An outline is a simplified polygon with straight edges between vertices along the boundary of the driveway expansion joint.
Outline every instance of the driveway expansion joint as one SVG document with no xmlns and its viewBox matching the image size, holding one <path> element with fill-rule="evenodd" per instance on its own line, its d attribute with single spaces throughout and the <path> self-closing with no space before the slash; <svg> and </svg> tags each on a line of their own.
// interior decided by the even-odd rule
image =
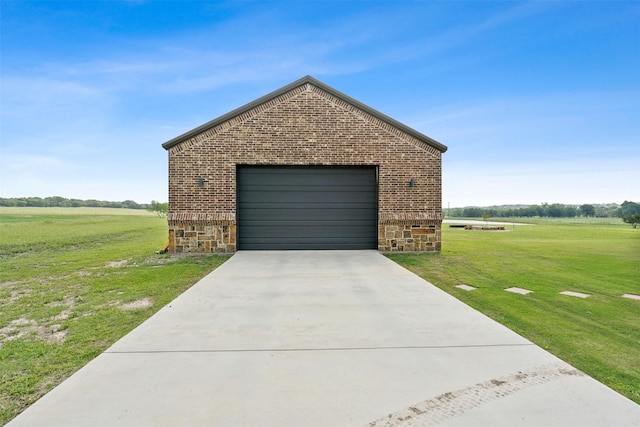
<svg viewBox="0 0 640 427">
<path fill-rule="evenodd" d="M 360 351 L 383 350 L 404 350 L 427 349 L 475 348 L 515 347 L 536 346 L 532 343 L 517 343 L 513 344 L 500 344 L 466 345 L 425 346 L 386 346 L 364 347 L 337 347 L 315 348 L 269 348 L 247 349 L 217 349 L 195 350 L 142 350 L 120 351 L 105 351 L 104 354 L 135 354 L 190 353 L 216 353 L 267 352 L 271 353 L 278 352 L 306 352 L 339 351 Z"/>
</svg>

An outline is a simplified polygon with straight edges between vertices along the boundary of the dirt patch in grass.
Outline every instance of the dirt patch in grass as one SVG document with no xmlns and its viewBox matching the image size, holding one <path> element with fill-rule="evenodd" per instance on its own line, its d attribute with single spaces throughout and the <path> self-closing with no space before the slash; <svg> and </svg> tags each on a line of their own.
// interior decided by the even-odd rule
<svg viewBox="0 0 640 427">
<path fill-rule="evenodd" d="M 47 304 L 45 304 L 49 307 L 71 307 L 75 306 L 76 301 L 76 297 L 69 297 L 65 299 L 60 301 L 53 301 Z"/>
<path fill-rule="evenodd" d="M 12 321 L 6 326 L 0 329 L 0 348 L 3 348 L 5 342 L 15 340 L 31 334 L 34 334 L 37 338 L 45 341 L 49 343 L 63 343 L 68 333 L 66 330 L 60 330 L 61 325 L 55 324 L 47 326 L 38 324 L 38 322 L 32 319 L 22 317 Z M 62 316 L 59 320 L 63 320 Z M 63 316 L 65 320 L 67 318 Z"/>
<path fill-rule="evenodd" d="M 129 303 L 120 305 L 118 308 L 122 310 L 134 310 L 147 308 L 152 306 L 154 301 L 150 298 L 145 298 Z"/>
<path fill-rule="evenodd" d="M 124 260 L 113 261 L 106 264 L 106 267 L 112 268 L 116 268 L 121 267 L 125 265 L 129 262 L 129 259 L 122 259 Z"/>
<path fill-rule="evenodd" d="M 139 267 L 145 265 L 153 264 L 158 266 L 175 261 L 175 258 L 168 256 L 155 256 L 151 257 L 147 257 L 143 259 L 125 259 L 114 261 L 109 262 L 104 266 L 107 268 L 134 267 Z"/>
<path fill-rule="evenodd" d="M 66 307 L 66 309 L 55 315 L 40 322 L 23 316 L 9 322 L 7 325 L 0 329 L 0 349 L 3 347 L 5 342 L 15 340 L 32 335 L 35 339 L 44 341 L 50 344 L 62 344 L 68 335 L 67 329 L 62 329 L 61 323 L 69 318 L 72 313 L 72 308 L 75 304 L 75 297 L 70 297 L 60 301 L 55 301 L 45 304 L 48 307 Z M 8 302 L 16 302 L 22 297 L 29 295 L 30 291 L 17 290 L 12 292 Z"/>
<path fill-rule="evenodd" d="M 17 301 L 22 298 L 31 294 L 31 290 L 12 290 L 8 300 L 9 304 Z"/>
<path fill-rule="evenodd" d="M 21 283 L 23 283 L 20 281 L 8 281 L 4 282 L 0 282 L 0 289 L 7 287 L 12 287 Z"/>
</svg>

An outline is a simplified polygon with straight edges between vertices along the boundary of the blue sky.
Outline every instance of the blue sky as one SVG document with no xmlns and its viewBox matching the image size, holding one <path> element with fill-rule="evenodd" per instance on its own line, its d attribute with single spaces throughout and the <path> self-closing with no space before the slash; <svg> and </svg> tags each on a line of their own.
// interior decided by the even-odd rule
<svg viewBox="0 0 640 427">
<path fill-rule="evenodd" d="M 443 205 L 454 207 L 471 205 L 561 203 L 620 203 L 626 200 L 640 201 L 640 1 L 350 1 L 253 1 L 231 2 L 179 1 L 1 1 L 0 197 L 49 196 L 120 201 L 130 199 L 140 202 L 167 201 L 167 154 L 160 144 L 308 74 L 450 147 L 443 157 Z"/>
</svg>

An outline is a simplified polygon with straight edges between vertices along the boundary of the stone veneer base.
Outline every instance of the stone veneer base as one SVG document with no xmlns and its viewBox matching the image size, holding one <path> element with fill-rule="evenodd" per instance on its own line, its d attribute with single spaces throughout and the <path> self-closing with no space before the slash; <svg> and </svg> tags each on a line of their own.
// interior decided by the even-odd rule
<svg viewBox="0 0 640 427">
<path fill-rule="evenodd" d="M 236 225 L 199 224 L 177 223 L 169 225 L 169 247 L 168 249 L 170 253 L 232 253 L 236 251 Z"/>
<path fill-rule="evenodd" d="M 169 221 L 169 253 L 232 253 L 236 251 L 236 224 L 212 224 L 205 221 Z M 380 224 L 378 228 L 378 250 L 382 252 L 437 252 L 441 250 L 441 224 L 430 222 L 425 224 L 414 224 L 410 225 L 398 224 Z"/>
<path fill-rule="evenodd" d="M 378 250 L 382 252 L 436 252 L 441 250 L 441 222 L 436 223 L 430 222 L 428 223 L 407 225 L 405 224 L 379 224 L 378 243 Z"/>
</svg>

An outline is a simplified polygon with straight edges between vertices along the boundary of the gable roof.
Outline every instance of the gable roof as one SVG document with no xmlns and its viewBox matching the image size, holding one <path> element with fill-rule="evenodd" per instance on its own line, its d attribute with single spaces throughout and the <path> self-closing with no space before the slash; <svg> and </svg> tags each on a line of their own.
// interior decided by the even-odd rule
<svg viewBox="0 0 640 427">
<path fill-rule="evenodd" d="M 447 150 L 446 146 L 435 140 L 401 123 L 378 111 L 336 90 L 312 77 L 308 75 L 283 87 L 223 115 L 162 144 L 163 148 L 167 150 L 190 138 L 221 124 L 254 108 L 294 89 L 305 84 L 310 84 L 353 106 L 406 133 L 412 136 L 443 153 Z"/>
</svg>

